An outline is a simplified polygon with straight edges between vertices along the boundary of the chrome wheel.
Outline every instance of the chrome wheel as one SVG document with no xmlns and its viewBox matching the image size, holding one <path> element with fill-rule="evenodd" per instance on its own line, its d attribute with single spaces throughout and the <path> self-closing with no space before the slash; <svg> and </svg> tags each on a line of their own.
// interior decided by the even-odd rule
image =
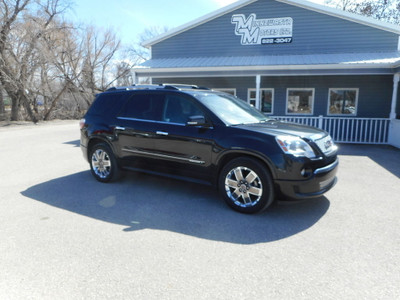
<svg viewBox="0 0 400 300">
<path fill-rule="evenodd" d="M 105 179 L 109 177 L 111 173 L 111 168 L 112 166 L 110 157 L 107 152 L 102 149 L 98 149 L 93 152 L 91 159 L 91 163 L 93 171 L 95 175 L 102 179 Z"/>
<path fill-rule="evenodd" d="M 234 203 L 236 205 L 243 208 L 252 207 L 258 204 L 263 194 L 263 188 L 261 180 L 259 176 L 252 170 L 246 167 L 238 166 L 228 172 L 225 178 L 225 190 L 227 195 Z"/>
</svg>

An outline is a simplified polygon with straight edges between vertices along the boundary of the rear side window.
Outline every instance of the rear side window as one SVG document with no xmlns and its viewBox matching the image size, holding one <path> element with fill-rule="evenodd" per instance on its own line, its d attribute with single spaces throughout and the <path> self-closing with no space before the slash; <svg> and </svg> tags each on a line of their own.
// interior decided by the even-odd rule
<svg viewBox="0 0 400 300">
<path fill-rule="evenodd" d="M 165 95 L 158 93 L 149 93 L 145 94 L 135 94 L 127 101 L 122 110 L 119 116 L 125 118 L 140 119 L 144 120 L 161 121 L 162 110 L 164 105 L 164 101 Z"/>
<path fill-rule="evenodd" d="M 110 116 L 115 116 L 120 110 L 124 102 L 129 95 L 125 93 L 117 94 L 111 94 L 103 93 L 105 94 L 100 94 L 96 96 L 95 100 L 89 109 L 87 113 L 91 115 Z"/>
</svg>

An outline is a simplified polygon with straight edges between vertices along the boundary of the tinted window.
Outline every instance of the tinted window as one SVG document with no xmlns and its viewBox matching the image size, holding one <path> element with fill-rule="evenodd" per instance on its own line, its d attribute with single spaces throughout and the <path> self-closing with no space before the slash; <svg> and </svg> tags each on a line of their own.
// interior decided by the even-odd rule
<svg viewBox="0 0 400 300">
<path fill-rule="evenodd" d="M 117 114 L 120 110 L 123 105 L 124 101 L 126 100 L 129 95 L 126 93 L 122 93 L 118 94 L 114 93 L 111 94 L 105 93 L 96 96 L 95 100 L 89 109 L 88 114 L 94 115 L 109 116 L 113 116 Z"/>
<path fill-rule="evenodd" d="M 126 103 L 120 114 L 121 118 L 122 117 L 147 120 L 161 121 L 161 117 L 164 104 L 164 94 L 150 94 L 134 94 Z"/>
<path fill-rule="evenodd" d="M 163 121 L 168 122 L 174 123 L 185 124 L 190 116 L 202 115 L 204 116 L 203 112 L 191 101 L 179 95 L 167 95 L 165 99 L 165 107 L 163 113 Z"/>
</svg>

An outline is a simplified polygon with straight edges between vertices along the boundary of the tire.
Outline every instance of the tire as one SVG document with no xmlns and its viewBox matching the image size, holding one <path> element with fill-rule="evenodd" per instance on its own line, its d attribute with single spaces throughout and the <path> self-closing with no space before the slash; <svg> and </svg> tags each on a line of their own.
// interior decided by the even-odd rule
<svg viewBox="0 0 400 300">
<path fill-rule="evenodd" d="M 249 214 L 257 213 L 261 212 L 270 206 L 274 200 L 274 190 L 271 176 L 268 170 L 257 160 L 250 158 L 238 158 L 231 161 L 223 167 L 219 177 L 219 189 L 226 203 L 233 209 L 239 212 Z"/>
<path fill-rule="evenodd" d="M 91 172 L 95 179 L 99 181 L 104 183 L 114 181 L 119 178 L 120 171 L 115 157 L 111 149 L 106 143 L 100 143 L 93 146 L 90 151 L 89 156 L 89 160 Z"/>
</svg>

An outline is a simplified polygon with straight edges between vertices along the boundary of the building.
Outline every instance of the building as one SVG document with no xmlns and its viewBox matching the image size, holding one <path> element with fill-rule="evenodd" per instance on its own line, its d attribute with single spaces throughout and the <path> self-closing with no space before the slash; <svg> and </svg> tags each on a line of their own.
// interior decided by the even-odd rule
<svg viewBox="0 0 400 300">
<path fill-rule="evenodd" d="M 306 1 L 292 0 L 242 0 L 145 42 L 144 46 L 151 48 L 151 58 L 135 70 L 136 77 L 150 77 L 153 83 L 179 83 L 194 84 L 231 93 L 250 103 L 267 115 L 280 119 L 313 125 L 329 131 L 338 142 L 392 144 L 400 147 L 400 109 L 398 88 L 400 75 L 400 27 Z"/>
</svg>

